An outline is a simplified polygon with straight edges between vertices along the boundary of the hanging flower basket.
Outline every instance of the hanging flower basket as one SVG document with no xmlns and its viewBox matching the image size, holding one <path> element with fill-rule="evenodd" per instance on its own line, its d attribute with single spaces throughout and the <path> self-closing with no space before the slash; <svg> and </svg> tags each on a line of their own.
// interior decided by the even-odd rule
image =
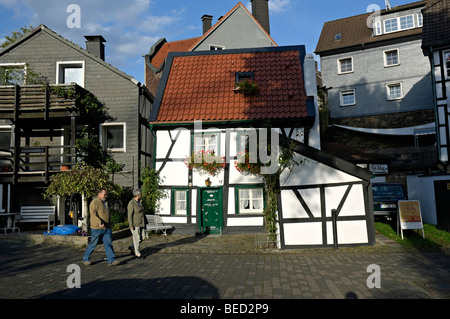
<svg viewBox="0 0 450 319">
<path fill-rule="evenodd" d="M 258 84 L 255 82 L 251 80 L 244 80 L 246 81 L 237 82 L 235 83 L 235 87 L 234 92 L 237 93 L 241 93 L 245 96 L 252 96 L 256 95 L 259 91 Z"/>
<path fill-rule="evenodd" d="M 215 176 L 219 174 L 226 165 L 226 161 L 224 157 L 215 156 L 214 152 L 208 151 L 204 151 L 202 150 L 192 155 L 187 157 L 185 163 L 188 168 L 196 171 L 202 174 L 209 174 Z"/>
<path fill-rule="evenodd" d="M 234 163 L 235 167 L 241 174 L 246 175 L 260 175 L 261 173 L 261 166 L 264 166 L 263 165 L 259 160 L 255 163 L 250 163 L 250 154 L 248 150 L 244 150 L 246 151 L 244 153 L 240 152 L 239 151 L 240 159 L 235 161 Z"/>
</svg>

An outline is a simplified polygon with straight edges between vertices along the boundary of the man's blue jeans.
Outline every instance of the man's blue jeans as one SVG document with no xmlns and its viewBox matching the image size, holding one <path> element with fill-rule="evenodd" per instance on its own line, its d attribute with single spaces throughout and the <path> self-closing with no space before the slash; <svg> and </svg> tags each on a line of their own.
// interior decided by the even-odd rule
<svg viewBox="0 0 450 319">
<path fill-rule="evenodd" d="M 115 255 L 113 250 L 112 241 L 112 232 L 110 228 L 105 228 L 103 229 L 91 229 L 91 240 L 86 249 L 83 259 L 83 261 L 89 261 L 90 256 L 96 247 L 100 238 L 102 238 L 103 244 L 105 249 L 106 257 L 109 264 L 115 261 Z"/>
</svg>

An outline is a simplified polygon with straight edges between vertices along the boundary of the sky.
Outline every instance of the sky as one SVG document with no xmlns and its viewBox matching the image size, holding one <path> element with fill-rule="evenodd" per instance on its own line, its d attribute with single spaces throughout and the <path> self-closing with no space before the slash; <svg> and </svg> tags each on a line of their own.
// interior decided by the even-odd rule
<svg viewBox="0 0 450 319">
<path fill-rule="evenodd" d="M 201 18 L 204 14 L 213 15 L 213 24 L 235 6 L 239 0 L 0 0 L 0 43 L 14 31 L 19 31 L 21 27 L 30 26 L 36 27 L 42 24 L 85 49 L 85 35 L 102 35 L 106 40 L 105 61 L 144 83 L 144 54 L 148 53 L 151 47 L 158 39 L 163 38 L 172 41 L 202 36 L 202 23 Z M 307 53 L 314 53 L 323 26 L 325 22 L 373 11 L 376 7 L 385 8 L 385 0 L 269 0 L 271 38 L 280 46 L 291 45 L 305 45 Z M 392 7 L 414 2 L 416 0 L 389 0 Z M 251 13 L 250 0 L 240 0 L 245 4 Z"/>
</svg>

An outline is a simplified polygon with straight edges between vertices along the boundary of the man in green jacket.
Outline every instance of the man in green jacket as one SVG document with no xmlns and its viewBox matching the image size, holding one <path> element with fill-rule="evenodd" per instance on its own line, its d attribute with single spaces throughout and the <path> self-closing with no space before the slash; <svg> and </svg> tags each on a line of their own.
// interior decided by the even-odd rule
<svg viewBox="0 0 450 319">
<path fill-rule="evenodd" d="M 91 239 L 83 257 L 83 264 L 90 265 L 90 256 L 96 247 L 100 238 L 102 239 L 109 267 L 111 265 L 116 265 L 120 263 L 119 261 L 115 260 L 115 256 L 112 244 L 112 232 L 110 228 L 110 216 L 109 209 L 106 204 L 107 193 L 106 189 L 99 189 L 97 196 L 91 203 L 89 207 L 90 217 Z"/>
<path fill-rule="evenodd" d="M 141 258 L 140 247 L 140 243 L 145 235 L 145 216 L 143 207 L 140 201 L 142 196 L 142 193 L 140 189 L 134 189 L 133 192 L 133 199 L 131 199 L 127 206 L 129 226 L 132 234 L 133 240 L 132 244 L 129 248 L 132 254 L 136 256 L 137 258 Z"/>
</svg>

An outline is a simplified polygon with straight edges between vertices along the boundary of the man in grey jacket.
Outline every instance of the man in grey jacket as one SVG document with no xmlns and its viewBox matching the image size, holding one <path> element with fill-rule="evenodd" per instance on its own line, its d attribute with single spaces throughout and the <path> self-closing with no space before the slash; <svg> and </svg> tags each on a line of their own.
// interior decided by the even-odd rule
<svg viewBox="0 0 450 319">
<path fill-rule="evenodd" d="M 132 244 L 129 248 L 132 254 L 134 254 L 137 258 L 141 258 L 140 247 L 140 243 L 145 235 L 145 216 L 143 207 L 140 201 L 142 196 L 142 193 L 140 189 L 134 189 L 133 192 L 133 199 L 131 199 L 127 206 L 129 226 L 132 234 L 133 240 Z"/>
</svg>

